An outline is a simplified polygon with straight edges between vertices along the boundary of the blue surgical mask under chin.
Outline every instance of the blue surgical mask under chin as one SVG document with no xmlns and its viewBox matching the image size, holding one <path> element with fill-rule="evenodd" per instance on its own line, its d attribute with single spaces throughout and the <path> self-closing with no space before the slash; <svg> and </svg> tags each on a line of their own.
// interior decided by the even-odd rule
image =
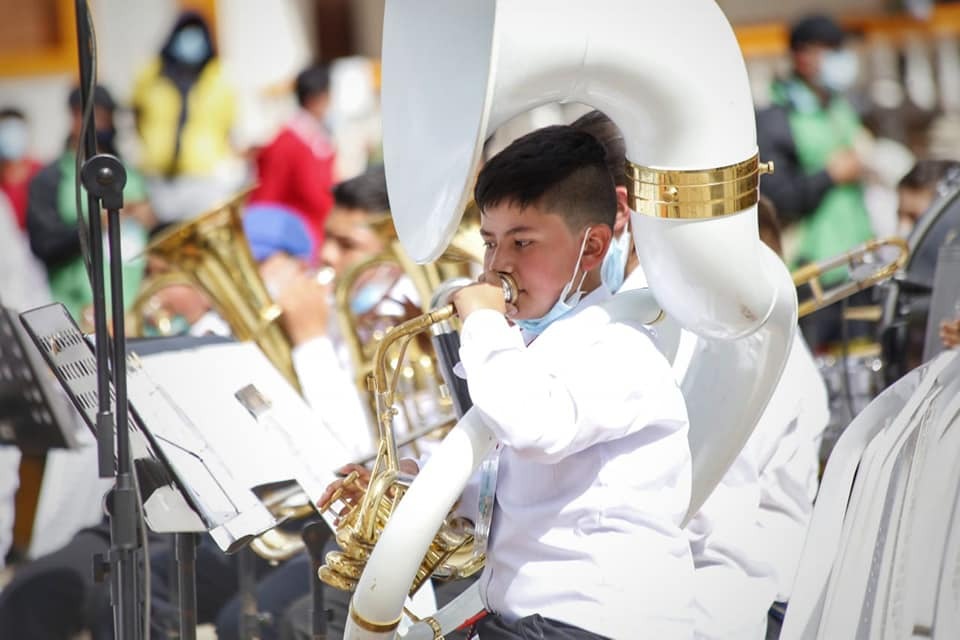
<svg viewBox="0 0 960 640">
<path fill-rule="evenodd" d="M 545 331 L 549 325 L 575 308 L 583 297 L 582 284 L 587 274 L 584 272 L 579 281 L 575 292 L 569 293 L 573 286 L 573 282 L 579 270 L 583 254 L 590 231 L 588 227 L 584 237 L 571 279 L 566 283 L 553 307 L 544 315 L 538 318 L 514 321 L 523 331 L 538 335 Z"/>
<path fill-rule="evenodd" d="M 614 239 L 609 246 L 601 267 L 601 282 L 609 292 L 615 293 L 622 287 L 625 277 L 625 272 L 629 254 L 629 247 L 631 238 L 628 225 L 619 237 Z"/>
<path fill-rule="evenodd" d="M 191 65 L 199 64 L 209 55 L 210 51 L 206 36 L 202 28 L 195 26 L 188 26 L 179 31 L 171 44 L 171 53 L 180 63 Z"/>
</svg>

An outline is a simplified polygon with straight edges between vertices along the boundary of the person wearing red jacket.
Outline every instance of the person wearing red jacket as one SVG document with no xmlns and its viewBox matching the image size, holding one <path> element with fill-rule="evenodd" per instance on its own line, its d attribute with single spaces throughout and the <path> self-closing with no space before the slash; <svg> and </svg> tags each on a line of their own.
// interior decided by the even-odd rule
<svg viewBox="0 0 960 640">
<path fill-rule="evenodd" d="M 29 156 L 29 129 L 25 114 L 17 108 L 7 107 L 0 110 L 0 188 L 9 200 L 16 218 L 17 225 L 21 231 L 25 231 L 28 187 L 30 181 L 42 167 L 41 163 Z"/>
<path fill-rule="evenodd" d="M 330 76 L 326 67 L 314 66 L 301 72 L 296 78 L 296 93 L 300 109 L 271 142 L 259 152 L 256 161 L 259 184 L 250 197 L 249 202 L 283 206 L 294 211 L 304 219 L 312 236 L 314 248 L 322 245 L 325 221 L 333 205 L 332 187 L 334 180 L 335 150 L 328 131 L 324 125 L 324 119 L 330 103 Z"/>
</svg>

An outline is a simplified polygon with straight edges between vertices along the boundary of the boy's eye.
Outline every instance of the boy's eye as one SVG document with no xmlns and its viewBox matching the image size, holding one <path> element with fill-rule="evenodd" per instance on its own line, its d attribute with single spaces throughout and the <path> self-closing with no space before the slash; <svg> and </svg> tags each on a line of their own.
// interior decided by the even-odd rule
<svg viewBox="0 0 960 640">
<path fill-rule="evenodd" d="M 489 250 L 494 248 L 495 244 L 493 241 L 485 241 L 483 244 L 484 248 Z"/>
<path fill-rule="evenodd" d="M 521 240 L 517 239 L 519 240 L 515 240 L 515 246 L 518 248 L 523 248 L 532 244 L 532 240 Z"/>
</svg>

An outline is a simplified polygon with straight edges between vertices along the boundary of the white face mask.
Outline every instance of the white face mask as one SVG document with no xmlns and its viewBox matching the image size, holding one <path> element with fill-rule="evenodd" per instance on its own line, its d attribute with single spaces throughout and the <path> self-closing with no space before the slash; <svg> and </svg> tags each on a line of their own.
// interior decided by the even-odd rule
<svg viewBox="0 0 960 640">
<path fill-rule="evenodd" d="M 855 53 L 847 48 L 833 51 L 824 52 L 821 59 L 817 81 L 822 87 L 834 92 L 841 93 L 848 91 L 854 85 L 859 73 L 859 62 Z"/>
</svg>

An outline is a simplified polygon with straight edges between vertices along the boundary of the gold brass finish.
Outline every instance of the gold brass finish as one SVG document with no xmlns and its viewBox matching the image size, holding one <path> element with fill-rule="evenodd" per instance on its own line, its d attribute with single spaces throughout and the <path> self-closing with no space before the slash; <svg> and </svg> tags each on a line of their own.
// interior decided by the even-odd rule
<svg viewBox="0 0 960 640">
<path fill-rule="evenodd" d="M 384 623 L 375 623 L 364 618 L 357 613 L 355 608 L 350 606 L 350 614 L 351 618 L 358 626 L 367 631 L 374 633 L 385 633 L 395 630 L 399 625 L 402 616 L 398 617 L 395 621 Z"/>
<path fill-rule="evenodd" d="M 148 245 L 146 251 L 168 263 L 174 270 L 145 282 L 130 314 L 134 330 L 138 330 L 143 307 L 158 290 L 172 284 L 188 284 L 206 293 L 215 309 L 230 327 L 235 338 L 240 341 L 254 341 L 294 388 L 301 390 L 292 361 L 292 344 L 277 322 L 281 312 L 268 293 L 249 248 L 241 221 L 241 209 L 248 191 L 244 191 L 224 204 L 166 232 Z"/>
<path fill-rule="evenodd" d="M 757 203 L 759 195 L 759 176 L 765 173 L 773 173 L 773 162 L 761 163 L 756 155 L 746 160 L 729 166 L 703 170 L 670 170 L 645 167 L 627 161 L 626 168 L 629 207 L 639 213 L 659 218 L 698 219 L 726 216 L 743 210 Z"/>
<path fill-rule="evenodd" d="M 442 627 L 436 619 L 432 617 L 427 617 L 421 621 L 425 623 L 430 627 L 433 632 L 433 640 L 445 640 L 445 637 L 442 631 Z"/>
<path fill-rule="evenodd" d="M 864 305 L 862 306 L 848 307 L 843 314 L 844 319 L 850 321 L 879 322 L 882 318 L 883 313 L 881 305 Z"/>
<path fill-rule="evenodd" d="M 260 557 L 275 565 L 288 559 L 303 549 L 304 543 L 300 536 L 274 528 L 253 539 L 249 544 L 251 549 Z M 275 493 L 266 497 L 262 502 L 275 519 L 281 522 L 309 517 L 317 513 L 309 498 L 297 486 L 292 489 Z"/>
<path fill-rule="evenodd" d="M 799 317 L 803 317 L 891 277 L 905 265 L 909 252 L 907 241 L 898 237 L 892 237 L 880 240 L 871 240 L 841 255 L 801 267 L 791 273 L 795 286 L 809 285 L 812 293 L 812 298 L 801 302 L 798 309 Z M 862 277 L 857 277 L 827 290 L 823 289 L 820 278 L 826 273 L 845 266 L 851 270 L 869 265 L 877 265 L 873 271 Z M 897 250 L 896 255 L 884 263 L 883 256 L 874 256 L 882 247 L 891 247 Z"/>
<path fill-rule="evenodd" d="M 373 367 L 368 379 L 375 403 L 378 432 L 378 451 L 366 489 L 361 500 L 349 506 L 346 513 L 341 515 L 335 538 L 341 550 L 329 553 L 318 574 L 322 582 L 339 589 L 353 591 L 374 547 L 393 512 L 409 486 L 410 479 L 400 472 L 393 421 L 398 412 L 394 405 L 401 364 L 391 366 L 391 356 L 396 346 L 398 364 L 402 363 L 408 347 L 416 337 L 436 324 L 447 321 L 455 316 L 455 306 L 448 305 L 406 321 L 389 329 L 377 344 L 373 360 Z M 454 519 L 443 522 L 421 563 L 410 590 L 413 595 L 432 574 L 451 578 L 471 576 L 483 566 L 483 560 L 472 553 L 473 533 Z M 516 282 L 507 274 L 501 274 L 508 302 L 516 299 L 518 288 Z M 321 510 L 328 508 L 339 496 L 335 495 L 325 504 L 320 506 Z M 344 485 L 355 483 L 358 476 L 353 475 L 344 480 Z"/>
<path fill-rule="evenodd" d="M 472 277 L 472 267 L 479 267 L 483 264 L 484 248 L 479 231 L 480 221 L 480 210 L 471 203 L 467 208 L 457 233 L 446 250 L 437 261 L 424 265 L 417 264 L 407 256 L 400 243 L 390 217 L 385 215 L 369 224 L 381 240 L 384 248 L 380 253 L 350 267 L 338 277 L 335 288 L 335 310 L 340 330 L 355 368 L 357 387 L 364 393 L 370 391 L 368 376 L 373 370 L 376 345 L 390 325 L 397 324 L 394 318 L 360 318 L 351 309 L 351 301 L 359 283 L 376 270 L 394 268 L 398 274 L 408 278 L 419 298 L 420 312 L 427 312 L 432 294 L 444 282 L 457 277 Z M 421 391 L 435 397 L 440 396 L 439 386 L 442 382 L 436 363 L 436 357 L 431 346 L 414 340 L 409 346 L 402 382 L 407 400 Z M 416 402 L 410 401 L 400 405 L 408 424 L 423 422 L 423 416 L 416 416 Z M 450 404 L 450 400 L 440 397 L 440 403 Z M 371 396 L 371 412 L 375 409 Z"/>
<path fill-rule="evenodd" d="M 161 327 L 170 320 L 151 305 L 151 301 L 161 289 L 174 285 L 188 285 L 203 292 L 238 340 L 252 340 L 294 388 L 300 391 L 299 381 L 293 366 L 291 341 L 278 323 L 282 311 L 271 299 L 250 251 L 241 220 L 241 211 L 248 189 L 223 204 L 163 234 L 146 247 L 148 253 L 165 261 L 171 269 L 144 282 L 127 316 L 127 326 L 131 335 L 142 335 L 144 320 L 149 317 Z M 272 529 L 250 542 L 252 551 L 272 563 L 282 562 L 303 549 L 303 542 L 299 535 Z M 310 501 L 299 490 L 265 498 L 264 503 L 278 521 L 304 517 L 316 513 Z M 298 498 L 300 503 L 291 508 L 290 500 Z"/>
</svg>

